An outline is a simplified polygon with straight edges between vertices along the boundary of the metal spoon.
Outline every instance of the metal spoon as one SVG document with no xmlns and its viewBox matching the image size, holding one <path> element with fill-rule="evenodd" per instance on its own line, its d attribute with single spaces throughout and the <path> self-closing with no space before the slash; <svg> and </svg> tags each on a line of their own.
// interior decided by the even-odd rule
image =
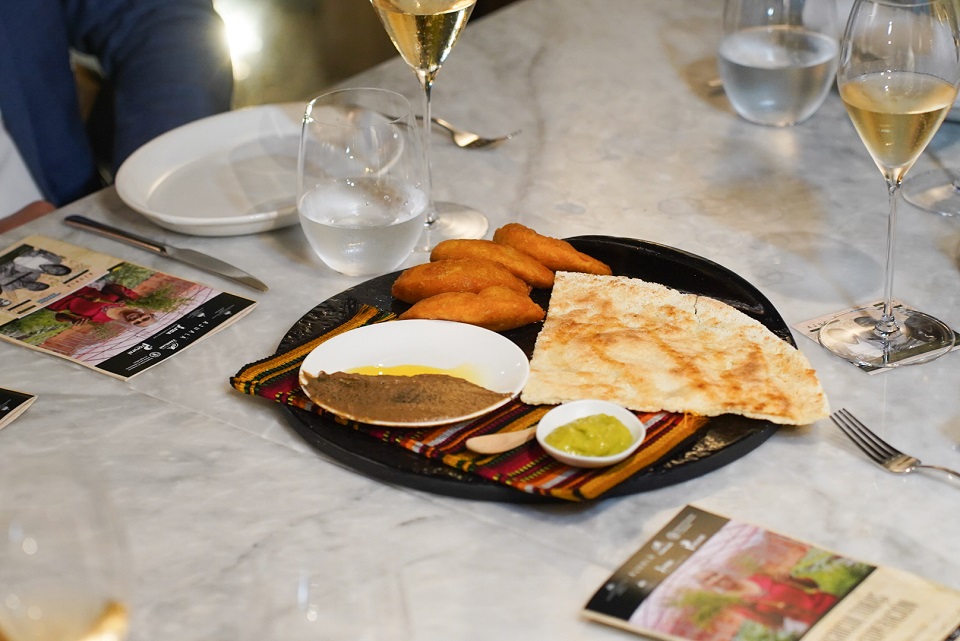
<svg viewBox="0 0 960 641">
<path fill-rule="evenodd" d="M 533 439 L 536 431 L 536 425 L 518 431 L 497 433 L 473 437 L 466 440 L 465 445 L 471 451 L 482 454 L 496 454 L 509 451 Z"/>
</svg>

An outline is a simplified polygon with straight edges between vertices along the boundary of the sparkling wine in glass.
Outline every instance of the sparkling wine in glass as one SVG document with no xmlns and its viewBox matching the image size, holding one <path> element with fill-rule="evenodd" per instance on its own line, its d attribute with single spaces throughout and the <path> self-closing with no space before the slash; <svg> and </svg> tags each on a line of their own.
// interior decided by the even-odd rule
<svg viewBox="0 0 960 641">
<path fill-rule="evenodd" d="M 423 115 L 422 119 L 424 152 L 430 172 L 430 136 L 432 124 L 431 100 L 432 86 L 440 69 L 466 25 L 477 0 L 370 0 L 387 33 L 404 60 L 416 73 L 423 91 Z M 426 220 L 424 241 L 419 249 L 426 250 L 442 240 L 452 238 L 481 238 L 487 231 L 488 221 L 482 213 L 464 206 L 446 202 L 436 202 L 431 199 L 431 207 Z"/>
<path fill-rule="evenodd" d="M 958 45 L 957 8 L 953 0 L 857 0 L 853 7 L 841 47 L 837 87 L 855 128 L 886 182 L 889 204 L 885 281 L 882 310 L 871 307 L 855 310 L 834 318 L 819 331 L 820 344 L 847 360 L 872 367 L 891 367 L 929 361 L 949 351 L 954 346 L 955 334 L 945 323 L 925 313 L 894 307 L 892 295 L 898 200 L 902 180 L 936 132 L 956 98 L 960 79 L 960 49 Z"/>
<path fill-rule="evenodd" d="M 91 470 L 62 455 L 18 456 L 15 461 L 4 460 L 0 481 L 0 638 L 9 641 L 121 641 L 126 637 L 128 616 L 125 602 L 128 590 L 129 566 L 124 537 L 103 486 Z"/>
</svg>

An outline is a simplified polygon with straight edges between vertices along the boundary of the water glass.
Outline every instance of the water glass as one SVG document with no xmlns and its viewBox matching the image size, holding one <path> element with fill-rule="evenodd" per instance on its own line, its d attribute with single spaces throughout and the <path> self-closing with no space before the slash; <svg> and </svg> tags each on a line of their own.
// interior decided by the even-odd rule
<svg viewBox="0 0 960 641">
<path fill-rule="evenodd" d="M 800 123 L 812 116 L 822 104 L 834 81 L 839 51 L 839 36 L 835 0 L 726 0 L 724 12 L 724 31 L 718 53 L 719 70 L 726 95 L 739 115 L 749 121 L 762 125 L 785 126 Z"/>
<path fill-rule="evenodd" d="M 352 88 L 331 92 L 314 99 L 306 107 L 302 128 L 298 162 L 297 207 L 302 228 L 313 250 L 326 265 L 343 274 L 351 276 L 382 274 L 397 268 L 410 254 L 423 232 L 429 201 L 425 160 L 411 107 L 406 98 L 396 92 L 373 88 Z"/>
</svg>

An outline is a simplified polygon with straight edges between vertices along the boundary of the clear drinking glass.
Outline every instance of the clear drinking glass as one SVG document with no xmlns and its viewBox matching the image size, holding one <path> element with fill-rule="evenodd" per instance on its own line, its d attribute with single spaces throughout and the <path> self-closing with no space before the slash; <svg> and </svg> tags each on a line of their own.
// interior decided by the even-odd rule
<svg viewBox="0 0 960 641">
<path fill-rule="evenodd" d="M 313 250 L 332 269 L 350 276 L 381 274 L 394 270 L 410 255 L 421 236 L 429 202 L 425 161 L 412 111 L 406 97 L 392 91 L 372 88 L 354 88 L 335 91 L 316 98 L 307 105 L 303 121 L 298 162 L 297 208 L 302 228 Z"/>
<path fill-rule="evenodd" d="M 0 637 L 12 641 L 121 641 L 126 635 L 128 621 L 126 599 L 129 586 L 129 559 L 124 537 L 105 490 L 93 473 L 63 455 L 18 457 L 12 464 L 5 460 L 0 478 Z"/>
<path fill-rule="evenodd" d="M 404 60 L 416 73 L 423 92 L 422 132 L 427 162 L 427 171 L 430 172 L 430 145 L 432 125 L 431 94 L 434 80 L 467 23 L 477 0 L 371 0 L 372 5 L 392 41 Z M 447 202 L 433 202 L 431 193 L 431 205 L 426 222 L 424 238 L 418 249 L 426 251 L 442 240 L 456 238 L 481 238 L 487 231 L 488 221 L 482 213 L 465 206 Z"/>
<path fill-rule="evenodd" d="M 749 121 L 763 125 L 784 126 L 800 123 L 813 115 L 823 102 L 834 80 L 839 49 L 835 0 L 726 0 L 724 11 L 724 32 L 718 51 L 718 65 L 725 93 L 738 114 Z"/>
<path fill-rule="evenodd" d="M 902 180 L 932 138 L 956 99 L 960 74 L 960 47 L 958 41 L 957 9 L 954 0 L 856 0 L 842 43 L 837 79 L 840 94 L 856 130 L 886 181 L 889 202 L 888 231 L 883 307 L 854 310 L 830 321 L 818 332 L 821 345 L 852 362 L 880 368 L 929 361 L 949 351 L 954 346 L 954 331 L 937 319 L 918 311 L 894 309 L 892 295 L 898 200 Z"/>
<path fill-rule="evenodd" d="M 916 175 L 905 181 L 902 190 L 904 199 L 913 205 L 928 212 L 940 214 L 944 216 L 955 216 L 960 215 L 960 170 L 947 168 L 932 170 Z"/>
</svg>

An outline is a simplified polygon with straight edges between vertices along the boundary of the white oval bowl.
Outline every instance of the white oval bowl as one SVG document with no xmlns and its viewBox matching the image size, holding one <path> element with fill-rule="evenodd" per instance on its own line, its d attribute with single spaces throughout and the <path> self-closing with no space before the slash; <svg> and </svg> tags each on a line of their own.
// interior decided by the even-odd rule
<svg viewBox="0 0 960 641">
<path fill-rule="evenodd" d="M 645 427 L 633 412 L 617 404 L 600 400 L 577 400 L 562 404 L 554 408 L 544 415 L 537 426 L 536 437 L 541 446 L 551 456 L 562 462 L 575 467 L 594 468 L 613 465 L 624 460 L 636 451 L 642 443 L 646 434 Z M 633 436 L 633 443 L 623 451 L 614 455 L 600 457 L 575 455 L 558 449 L 545 442 L 546 437 L 557 428 L 577 419 L 596 414 L 606 414 L 618 419 L 626 426 Z"/>
<path fill-rule="evenodd" d="M 410 319 L 390 321 L 361 327 L 348 331 L 317 346 L 305 359 L 300 368 L 300 383 L 304 386 L 306 376 L 316 376 L 320 371 L 330 373 L 372 366 L 387 368 L 402 365 L 417 365 L 447 370 L 466 365 L 476 373 L 475 384 L 510 396 L 478 411 L 439 421 L 407 422 L 377 422 L 378 425 L 401 427 L 426 427 L 468 420 L 481 416 L 505 404 L 521 392 L 529 374 L 529 360 L 517 345 L 498 333 L 472 325 L 451 321 Z M 316 399 L 312 399 L 320 406 L 330 409 Z"/>
</svg>

